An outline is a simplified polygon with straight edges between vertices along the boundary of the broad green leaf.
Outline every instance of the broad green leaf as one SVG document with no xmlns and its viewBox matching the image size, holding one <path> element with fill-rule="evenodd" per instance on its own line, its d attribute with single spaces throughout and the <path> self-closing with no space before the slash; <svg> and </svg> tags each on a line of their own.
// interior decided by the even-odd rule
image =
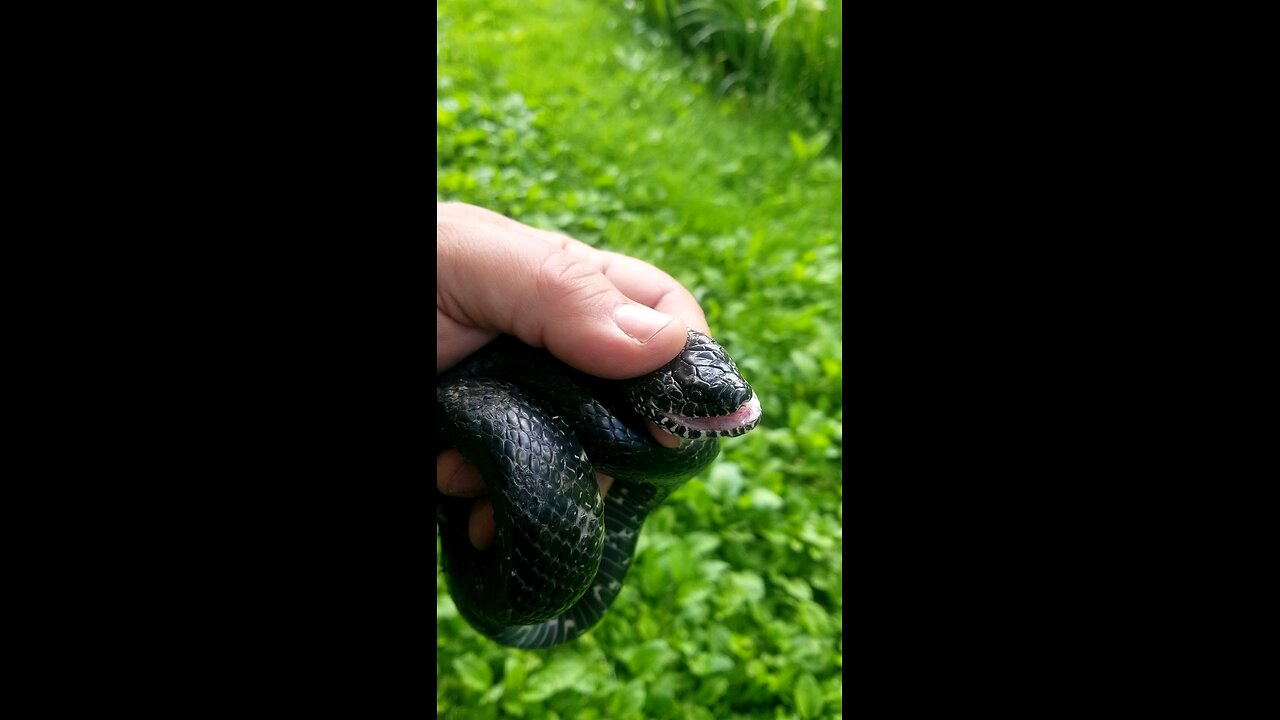
<svg viewBox="0 0 1280 720">
<path fill-rule="evenodd" d="M 487 137 L 487 133 L 482 130 L 473 128 L 459 132 L 455 137 L 456 142 L 461 145 L 469 145 L 474 144 L 483 140 Z"/>
<path fill-rule="evenodd" d="M 628 669 L 635 675 L 646 675 L 653 676 L 659 673 L 676 655 L 667 641 L 662 639 L 655 639 L 630 650 L 625 659 Z"/>
<path fill-rule="evenodd" d="M 485 692 L 481 699 L 481 704 L 487 704 L 495 702 L 501 698 L 504 692 L 505 688 L 503 685 L 495 685 Z"/>
<path fill-rule="evenodd" d="M 765 585 L 763 579 L 758 575 L 748 572 L 735 572 L 728 575 L 730 592 L 741 597 L 749 603 L 759 602 L 765 595 Z"/>
<path fill-rule="evenodd" d="M 638 567 L 642 589 L 646 596 L 655 597 L 659 595 L 668 584 L 667 574 L 658 562 L 647 560 Z M 634 568 L 632 574 L 635 575 Z"/>
<path fill-rule="evenodd" d="M 709 532 L 691 532 L 684 536 L 684 544 L 688 546 L 693 556 L 703 556 L 713 551 L 718 548 L 721 542 L 719 537 Z"/>
<path fill-rule="evenodd" d="M 694 675 L 703 676 L 719 673 L 727 672 L 735 666 L 732 659 L 726 656 L 718 654 L 704 654 L 696 656 L 689 661 L 689 668 Z"/>
<path fill-rule="evenodd" d="M 684 703 L 682 706 L 682 712 L 681 716 L 686 720 L 716 720 L 716 716 L 710 711 L 700 704 Z"/>
<path fill-rule="evenodd" d="M 698 703 L 704 706 L 714 705 L 721 701 L 728 692 L 731 685 L 730 675 L 704 677 L 699 684 L 697 695 Z M 740 678 L 734 677 L 734 681 Z"/>
<path fill-rule="evenodd" d="M 776 510 L 783 506 L 783 499 L 776 493 L 766 488 L 758 487 L 753 489 L 746 497 L 741 499 L 746 502 L 739 502 L 745 507 L 757 508 L 763 510 Z"/>
<path fill-rule="evenodd" d="M 449 619 L 458 617 L 458 612 L 452 598 L 447 594 L 438 594 L 437 605 L 437 619 Z"/>
<path fill-rule="evenodd" d="M 830 141 L 831 137 L 830 133 L 826 132 L 820 132 L 810 137 L 806 144 L 807 150 L 810 157 L 818 156 Z"/>
<path fill-rule="evenodd" d="M 804 160 L 811 156 L 809 148 L 800 134 L 793 131 L 788 133 L 788 140 L 797 159 Z"/>
<path fill-rule="evenodd" d="M 812 356 L 798 349 L 794 349 L 789 352 L 789 357 L 793 365 L 802 373 L 807 376 L 815 377 L 820 373 L 819 365 Z"/>
<path fill-rule="evenodd" d="M 692 550 L 686 543 L 680 543 L 673 546 L 668 553 L 666 558 L 673 581 L 679 583 L 694 576 L 695 564 Z"/>
<path fill-rule="evenodd" d="M 811 674 L 805 673 L 798 678 L 795 690 L 795 702 L 797 710 L 802 718 L 816 718 L 821 710 L 823 705 L 820 688 L 816 680 Z"/>
<path fill-rule="evenodd" d="M 737 463 L 726 461 L 721 461 L 713 465 L 706 485 L 709 495 L 716 500 L 728 502 L 736 500 L 742 489 L 744 478 L 741 467 Z"/>
<path fill-rule="evenodd" d="M 526 702 L 540 702 L 560 691 L 576 685 L 590 672 L 583 658 L 572 656 L 561 656 L 528 677 L 526 692 L 521 697 Z"/>
<path fill-rule="evenodd" d="M 801 578 L 777 577 L 776 580 L 789 595 L 801 601 L 808 601 L 812 600 L 812 589 L 808 582 Z"/>
<path fill-rule="evenodd" d="M 609 717 L 623 719 L 639 715 L 645 703 L 646 695 L 643 682 L 635 680 L 624 686 L 613 694 L 609 704 Z"/>
<path fill-rule="evenodd" d="M 504 674 L 502 680 L 503 684 L 513 692 L 517 692 L 521 690 L 525 684 L 526 674 L 526 670 L 524 664 L 520 658 L 522 656 L 515 654 L 509 654 L 504 661 Z"/>
<path fill-rule="evenodd" d="M 488 664 L 474 654 L 469 653 L 454 659 L 452 665 L 459 677 L 466 686 L 477 691 L 487 690 L 492 684 L 492 672 Z"/>
</svg>

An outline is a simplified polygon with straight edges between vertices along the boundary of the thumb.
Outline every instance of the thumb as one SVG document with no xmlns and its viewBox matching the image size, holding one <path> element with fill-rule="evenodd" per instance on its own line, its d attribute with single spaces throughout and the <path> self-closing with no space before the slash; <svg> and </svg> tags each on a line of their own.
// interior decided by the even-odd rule
<svg viewBox="0 0 1280 720">
<path fill-rule="evenodd" d="M 448 278 L 438 277 L 438 283 L 455 310 L 449 315 L 466 318 L 469 324 L 490 331 L 514 335 L 527 344 L 544 347 L 561 360 L 585 372 L 610 379 L 635 377 L 659 368 L 679 354 L 685 343 L 688 325 L 681 319 L 648 307 L 629 298 L 590 261 L 591 256 L 576 255 L 542 242 L 477 242 L 471 237 L 461 250 L 466 259 L 455 263 Z"/>
</svg>

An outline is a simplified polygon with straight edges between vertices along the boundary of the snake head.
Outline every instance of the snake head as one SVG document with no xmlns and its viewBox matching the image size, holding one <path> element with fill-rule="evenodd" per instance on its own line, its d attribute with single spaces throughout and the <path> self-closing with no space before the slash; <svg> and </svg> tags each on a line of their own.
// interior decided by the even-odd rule
<svg viewBox="0 0 1280 720">
<path fill-rule="evenodd" d="M 742 435 L 755 427 L 760 421 L 761 408 L 753 390 L 739 372 L 736 365 L 721 346 L 711 338 L 694 330 L 689 330 L 685 347 L 677 357 L 655 372 L 625 382 L 628 400 L 643 416 L 674 435 L 685 438 L 698 438 Z"/>
</svg>

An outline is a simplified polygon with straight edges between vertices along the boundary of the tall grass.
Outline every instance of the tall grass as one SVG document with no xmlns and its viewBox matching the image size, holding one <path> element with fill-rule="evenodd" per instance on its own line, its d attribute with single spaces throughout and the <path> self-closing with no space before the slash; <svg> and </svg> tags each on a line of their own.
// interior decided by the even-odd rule
<svg viewBox="0 0 1280 720">
<path fill-rule="evenodd" d="M 718 93 L 723 96 L 739 89 L 760 97 L 770 106 L 792 112 L 813 113 L 818 124 L 839 137 L 842 133 L 842 0 L 627 0 L 625 6 L 652 25 L 673 37 L 681 47 L 703 58 L 711 66 Z"/>
</svg>

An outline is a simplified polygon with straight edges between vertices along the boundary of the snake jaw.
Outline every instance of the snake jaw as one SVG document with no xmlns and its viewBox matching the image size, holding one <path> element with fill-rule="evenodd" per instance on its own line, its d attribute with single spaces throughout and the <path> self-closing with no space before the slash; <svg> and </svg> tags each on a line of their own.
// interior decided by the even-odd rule
<svg viewBox="0 0 1280 720">
<path fill-rule="evenodd" d="M 689 416 L 666 410 L 656 422 L 659 426 L 677 436 L 692 439 L 708 437 L 730 437 L 742 435 L 756 427 L 761 419 L 761 407 L 758 399 L 753 391 L 750 399 L 733 412 L 725 415 L 707 416 Z"/>
</svg>

